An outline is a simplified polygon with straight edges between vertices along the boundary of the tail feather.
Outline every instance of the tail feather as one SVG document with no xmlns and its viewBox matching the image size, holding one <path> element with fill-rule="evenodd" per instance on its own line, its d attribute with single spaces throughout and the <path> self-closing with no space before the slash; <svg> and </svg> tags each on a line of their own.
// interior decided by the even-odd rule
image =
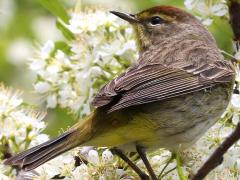
<svg viewBox="0 0 240 180">
<path fill-rule="evenodd" d="M 66 143 L 68 142 L 67 139 L 71 137 L 71 132 L 67 132 L 54 139 L 46 142 L 42 144 L 32 148 L 26 151 L 16 155 L 8 159 L 4 162 L 5 165 L 20 166 L 21 169 L 26 170 L 26 171 L 31 170 L 39 166 L 49 160 L 70 149 L 74 147 L 76 145 L 72 144 L 67 145 Z"/>
<path fill-rule="evenodd" d="M 32 157 L 24 159 L 24 165 L 22 169 L 26 171 L 28 171 L 34 169 L 39 166 L 48 161 L 59 155 L 68 150 L 72 148 L 73 147 L 66 146 L 63 148 L 62 146 L 61 149 L 57 149 L 53 151 L 52 151 L 49 153 L 46 149 L 45 155 L 40 158 L 35 159 L 35 157 Z"/>
<path fill-rule="evenodd" d="M 30 164 L 47 156 L 49 156 L 53 154 L 56 154 L 56 152 L 61 153 L 63 151 L 67 151 L 69 147 L 70 149 L 72 146 L 72 144 L 69 144 L 67 139 L 68 137 L 68 133 L 67 135 L 63 134 L 59 140 L 60 141 L 56 141 L 53 143 L 51 143 L 47 146 L 43 148 L 41 146 L 39 150 L 33 153 L 31 153 L 31 156 L 26 156 L 25 160 L 25 164 Z"/>
<path fill-rule="evenodd" d="M 46 149 L 51 145 L 53 145 L 59 142 L 60 141 L 65 139 L 70 133 L 71 132 L 67 132 L 58 137 L 54 139 L 52 139 L 44 143 L 27 150 L 20 153 L 15 156 L 12 157 L 8 159 L 4 162 L 7 165 L 17 165 L 21 163 L 23 158 L 27 157 L 31 154 L 36 154 L 34 153 L 39 154 L 36 152 L 39 152 L 45 148 Z"/>
<path fill-rule="evenodd" d="M 8 159 L 3 163 L 6 165 L 17 166 L 26 171 L 32 170 L 46 162 L 63 153 L 83 143 L 87 140 L 89 139 L 91 130 L 91 121 L 87 121 L 92 119 L 93 116 L 89 116 L 79 125 L 78 125 L 54 139 L 48 141 L 44 143 L 25 151 L 14 156 Z"/>
</svg>

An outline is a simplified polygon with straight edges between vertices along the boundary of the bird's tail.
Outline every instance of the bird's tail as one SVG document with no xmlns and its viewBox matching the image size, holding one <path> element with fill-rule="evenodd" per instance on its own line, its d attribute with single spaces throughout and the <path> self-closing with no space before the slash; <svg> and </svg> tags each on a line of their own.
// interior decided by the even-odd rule
<svg viewBox="0 0 240 180">
<path fill-rule="evenodd" d="M 3 163 L 6 165 L 17 166 L 26 171 L 32 170 L 46 162 L 63 153 L 83 143 L 88 140 L 91 136 L 91 127 L 92 121 L 95 115 L 93 114 L 89 116 L 85 119 L 82 122 L 82 123 L 75 126 L 68 131 L 64 133 L 58 137 L 48 141 L 44 143 L 18 154 L 8 159 Z"/>
</svg>

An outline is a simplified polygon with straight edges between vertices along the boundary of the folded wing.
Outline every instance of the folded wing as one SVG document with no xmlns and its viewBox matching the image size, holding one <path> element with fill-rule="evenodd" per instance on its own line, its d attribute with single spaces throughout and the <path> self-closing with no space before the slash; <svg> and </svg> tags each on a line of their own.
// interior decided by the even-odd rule
<svg viewBox="0 0 240 180">
<path fill-rule="evenodd" d="M 174 69 L 174 66 L 168 67 L 161 64 L 154 64 L 142 66 L 136 66 L 129 69 L 122 75 L 103 87 L 93 101 L 93 105 L 96 107 L 108 106 L 108 112 L 112 112 L 118 110 L 128 107 L 159 101 L 174 97 L 179 96 L 193 92 L 202 90 L 220 84 L 227 83 L 232 81 L 234 76 L 234 72 L 232 66 L 226 61 L 216 61 L 212 64 L 206 64 L 199 66 L 190 63 L 180 62 Z"/>
</svg>

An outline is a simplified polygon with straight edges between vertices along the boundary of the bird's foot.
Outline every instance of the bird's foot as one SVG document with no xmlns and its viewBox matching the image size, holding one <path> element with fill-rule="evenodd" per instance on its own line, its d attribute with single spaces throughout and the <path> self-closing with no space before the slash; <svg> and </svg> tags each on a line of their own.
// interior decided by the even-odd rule
<svg viewBox="0 0 240 180">
<path fill-rule="evenodd" d="M 138 175 L 141 179 L 142 180 L 150 180 L 149 176 L 146 174 L 137 166 L 122 152 L 123 151 L 117 148 L 112 148 L 111 151 L 112 153 L 117 155 L 118 156 L 130 166 Z"/>
<path fill-rule="evenodd" d="M 140 157 L 145 165 L 146 169 L 147 167 L 148 172 L 151 177 L 152 180 L 156 180 L 158 179 L 153 170 L 147 158 L 145 151 L 143 147 L 137 145 L 136 148 L 137 151 Z"/>
</svg>

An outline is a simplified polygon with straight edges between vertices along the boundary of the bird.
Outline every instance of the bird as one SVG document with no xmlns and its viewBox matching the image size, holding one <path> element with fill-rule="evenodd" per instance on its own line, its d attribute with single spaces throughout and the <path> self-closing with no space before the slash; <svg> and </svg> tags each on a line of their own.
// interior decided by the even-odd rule
<svg viewBox="0 0 240 180">
<path fill-rule="evenodd" d="M 226 109 L 231 98 L 235 76 L 234 65 L 229 61 L 225 60 L 217 46 L 216 42 L 211 34 L 202 24 L 199 20 L 189 13 L 177 7 L 160 5 L 147 9 L 135 14 L 113 11 L 111 13 L 130 23 L 134 29 L 139 50 L 139 59 L 134 63 L 122 74 L 101 88 L 93 100 L 92 104 L 95 109 L 92 113 L 80 121 L 63 134 L 44 143 L 20 153 L 6 160 L 5 165 L 17 166 L 26 171 L 31 170 L 75 147 L 81 146 L 107 147 L 131 166 L 141 179 L 157 179 L 146 156 L 146 152 L 162 148 L 175 152 L 188 148 L 196 142 L 210 127 L 214 125 Z M 123 152 L 137 152 L 148 170 L 148 175 L 137 167 Z"/>
</svg>

